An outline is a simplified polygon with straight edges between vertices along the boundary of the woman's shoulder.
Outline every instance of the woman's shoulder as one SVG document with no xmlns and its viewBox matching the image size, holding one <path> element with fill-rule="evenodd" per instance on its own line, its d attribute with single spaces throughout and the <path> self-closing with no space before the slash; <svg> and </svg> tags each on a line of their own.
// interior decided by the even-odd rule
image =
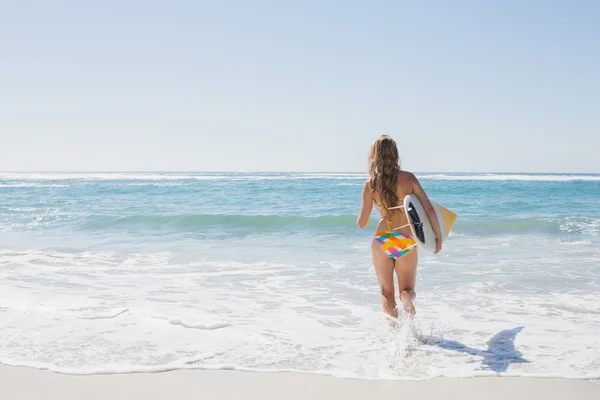
<svg viewBox="0 0 600 400">
<path fill-rule="evenodd" d="M 363 193 L 368 193 L 372 194 L 374 191 L 370 179 L 368 179 L 364 182 L 363 187 Z"/>
<path fill-rule="evenodd" d="M 416 177 L 412 172 L 403 170 L 398 173 L 397 185 L 398 191 L 402 195 L 399 197 L 403 198 L 406 195 L 414 193 L 415 182 L 418 182 Z"/>
<path fill-rule="evenodd" d="M 398 180 L 409 181 L 414 181 L 418 179 L 416 177 L 413 173 L 409 171 L 404 170 L 400 170 L 398 174 Z"/>
</svg>

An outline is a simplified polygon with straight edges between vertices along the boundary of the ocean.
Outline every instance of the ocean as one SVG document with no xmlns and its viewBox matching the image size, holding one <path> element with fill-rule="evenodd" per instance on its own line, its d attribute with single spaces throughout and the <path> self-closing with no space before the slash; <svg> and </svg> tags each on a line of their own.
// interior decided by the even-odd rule
<svg viewBox="0 0 600 400">
<path fill-rule="evenodd" d="M 233 369 L 259 371 L 296 371 L 366 379 L 419 379 L 489 375 L 600 378 L 600 174 L 471 174 L 423 173 L 417 175 L 430 197 L 459 215 L 440 255 L 420 253 L 417 282 L 416 319 L 392 330 L 383 316 L 377 282 L 370 258 L 370 243 L 378 219 L 375 213 L 367 230 L 355 227 L 365 174 L 347 173 L 0 173 L 0 363 L 77 374 L 162 371 L 177 369 Z"/>
</svg>

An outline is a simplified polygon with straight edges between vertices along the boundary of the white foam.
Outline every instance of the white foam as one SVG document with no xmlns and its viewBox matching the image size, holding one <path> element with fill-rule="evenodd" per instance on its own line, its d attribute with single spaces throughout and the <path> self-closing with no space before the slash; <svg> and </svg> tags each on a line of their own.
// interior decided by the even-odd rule
<svg viewBox="0 0 600 400">
<path fill-rule="evenodd" d="M 184 186 L 185 184 L 180 182 L 160 181 L 156 182 L 154 181 L 151 181 L 147 182 L 130 182 L 122 184 L 121 185 L 121 186 L 130 187 L 144 187 L 148 186 L 161 187 L 175 187 Z"/>
<path fill-rule="evenodd" d="M 187 328 L 195 329 L 208 330 L 214 330 L 224 328 L 229 326 L 229 324 L 224 322 L 220 323 L 211 323 L 191 322 L 185 321 L 181 319 L 177 318 L 173 318 L 168 320 L 171 325 L 180 326 Z"/>
<path fill-rule="evenodd" d="M 571 217 L 566 219 L 564 223 L 560 225 L 560 230 L 564 232 L 576 232 L 591 236 L 598 236 L 600 232 L 600 219 L 588 218 L 583 219 L 581 218 L 575 218 Z"/>
<path fill-rule="evenodd" d="M 183 368 L 293 371 L 372 379 L 427 379 L 439 376 L 549 376 L 587 379 L 600 376 L 600 351 L 596 339 L 600 324 L 600 288 L 596 280 L 600 270 L 595 253 L 590 255 L 589 245 L 567 248 L 557 245 L 557 238 L 531 238 L 538 246 L 532 246 L 523 238 L 487 238 L 484 247 L 477 238 L 456 236 L 439 256 L 421 254 L 417 288 L 417 318 L 412 325 L 403 323 L 397 331 L 391 331 L 380 310 L 380 294 L 368 251 L 368 244 L 340 241 L 334 246 L 318 237 L 303 239 L 279 236 L 277 245 L 265 250 L 256 242 L 244 241 L 229 245 L 223 242 L 178 244 L 177 251 L 105 251 L 69 252 L 38 250 L 0 250 L 0 362 L 74 374 L 142 372 L 156 372 Z M 219 259 L 210 258 L 217 244 Z M 267 261 L 256 254 L 268 254 Z M 512 257 L 506 257 L 507 244 Z M 295 252 L 286 249 L 293 244 Z"/>
<path fill-rule="evenodd" d="M 107 173 L 15 173 L 1 172 L 0 180 L 8 180 L 8 182 L 0 182 L 0 187 L 67 187 L 67 184 L 51 184 L 19 182 L 14 181 L 53 181 L 66 180 L 99 181 L 109 180 L 116 181 L 156 181 L 213 180 L 300 180 L 313 179 L 356 180 L 360 181 L 366 179 L 367 175 L 363 173 L 303 173 L 253 174 L 209 173 L 140 173 L 113 172 Z M 555 181 L 559 182 L 572 181 L 600 181 L 600 175 L 584 174 L 541 174 L 511 173 L 493 174 L 488 173 L 468 174 L 434 173 L 417 173 L 418 178 L 423 180 L 482 181 Z M 361 183 L 348 183 L 348 185 L 356 185 Z"/>
<path fill-rule="evenodd" d="M 110 319 L 118 317 L 130 311 L 129 310 L 128 308 L 119 308 L 114 310 L 110 310 L 106 312 L 102 312 L 82 315 L 78 318 L 87 319 Z"/>
<path fill-rule="evenodd" d="M 559 239 L 558 243 L 561 245 L 568 246 L 587 246 L 592 244 L 593 243 L 589 240 L 579 240 L 571 241 L 567 240 Z"/>
<path fill-rule="evenodd" d="M 296 173 L 268 174 L 229 174 L 191 173 L 190 174 L 180 173 L 126 173 L 122 172 L 100 173 L 9 173 L 5 172 L 0 174 L 0 180 L 10 180 L 6 185 L 16 185 L 24 187 L 31 184 L 25 183 L 16 183 L 12 182 L 21 180 L 26 181 L 48 181 L 71 180 L 96 181 L 104 181 L 108 180 L 117 181 L 161 181 L 184 180 L 268 180 L 311 179 L 336 179 L 345 180 L 366 179 L 366 174 L 335 173 L 301 174 Z"/>
<path fill-rule="evenodd" d="M 0 189 L 3 188 L 46 188 L 50 187 L 61 188 L 69 187 L 71 185 L 65 184 L 52 184 L 30 183 L 6 183 L 0 182 Z"/>
<path fill-rule="evenodd" d="M 0 173 L 0 179 L 13 181 L 18 180 L 48 181 L 75 180 L 103 181 L 107 180 L 122 181 L 132 181 L 140 180 L 155 181 L 178 180 L 214 180 L 227 178 L 229 175 L 217 174 L 183 174 L 161 173 L 126 173 L 122 172 L 100 173 L 8 173 Z"/>
<path fill-rule="evenodd" d="M 457 237 L 464 236 L 464 234 L 463 233 L 459 233 L 452 231 L 450 233 L 449 231 L 448 237 Z"/>
<path fill-rule="evenodd" d="M 110 172 L 106 173 L 96 172 L 92 173 L 76 172 L 18 173 L 0 172 L 0 180 L 8 180 L 8 182 L 0 182 L 0 187 L 67 187 L 67 184 L 51 184 L 19 182 L 13 181 L 47 181 L 70 180 L 95 181 L 111 180 L 116 181 L 160 181 L 203 180 L 286 180 L 321 179 L 350 180 L 365 180 L 369 175 L 362 173 L 286 173 L 258 174 L 246 173 L 242 174 L 226 173 L 160 173 L 138 172 Z M 501 173 L 497 174 L 489 173 L 464 174 L 444 173 L 417 173 L 418 179 L 429 180 L 444 180 L 463 181 L 467 180 L 486 181 L 555 181 L 559 182 L 572 181 L 600 181 L 600 175 L 584 174 L 538 174 L 516 173 Z M 361 183 L 348 183 L 348 185 L 356 185 Z M 146 185 L 150 183 L 142 183 Z"/>
<path fill-rule="evenodd" d="M 334 269 L 335 270 L 340 270 L 347 267 L 349 265 L 345 262 L 333 261 L 320 261 L 321 266 L 322 265 L 326 265 Z"/>
<path fill-rule="evenodd" d="M 553 174 L 467 174 L 463 175 L 455 174 L 418 174 L 418 179 L 429 180 L 441 180 L 464 181 L 468 180 L 483 181 L 555 181 L 559 182 L 570 181 L 600 181 L 600 175 L 581 175 L 571 174 L 573 175 Z"/>
<path fill-rule="evenodd" d="M 50 363 L 29 362 L 0 358 L 0 364 L 9 366 L 20 367 L 26 367 L 70 375 L 85 375 L 108 374 L 148 373 L 153 373 L 166 372 L 181 369 L 197 369 L 194 364 L 213 357 L 220 353 L 207 353 L 198 356 L 180 359 L 162 365 L 106 364 L 95 366 L 83 366 L 78 368 L 58 367 Z"/>
</svg>

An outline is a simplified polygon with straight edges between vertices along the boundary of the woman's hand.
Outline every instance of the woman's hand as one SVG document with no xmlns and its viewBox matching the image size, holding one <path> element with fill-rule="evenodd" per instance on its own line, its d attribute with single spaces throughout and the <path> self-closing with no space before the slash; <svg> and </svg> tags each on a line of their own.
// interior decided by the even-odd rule
<svg viewBox="0 0 600 400">
<path fill-rule="evenodd" d="M 413 186 L 413 190 L 415 194 L 421 203 L 425 211 L 430 223 L 434 233 L 436 237 L 436 248 L 434 255 L 440 252 L 442 248 L 442 233 L 439 221 L 435 210 L 431 202 L 416 177 L 412 174 Z"/>
<path fill-rule="evenodd" d="M 436 238 L 436 248 L 433 254 L 437 254 L 441 251 L 442 247 L 442 241 Z"/>
</svg>

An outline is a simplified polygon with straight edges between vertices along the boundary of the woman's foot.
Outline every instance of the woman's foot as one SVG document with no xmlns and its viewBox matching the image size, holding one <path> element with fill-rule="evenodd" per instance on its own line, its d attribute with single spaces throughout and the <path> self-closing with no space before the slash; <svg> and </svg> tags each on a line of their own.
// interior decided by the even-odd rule
<svg viewBox="0 0 600 400">
<path fill-rule="evenodd" d="M 408 318 L 410 316 L 414 316 L 416 312 L 414 305 L 412 300 L 415 298 L 415 292 L 413 291 L 407 292 L 409 291 L 402 291 L 400 295 L 400 299 L 401 299 L 403 305 L 404 313 L 405 318 Z"/>
</svg>

